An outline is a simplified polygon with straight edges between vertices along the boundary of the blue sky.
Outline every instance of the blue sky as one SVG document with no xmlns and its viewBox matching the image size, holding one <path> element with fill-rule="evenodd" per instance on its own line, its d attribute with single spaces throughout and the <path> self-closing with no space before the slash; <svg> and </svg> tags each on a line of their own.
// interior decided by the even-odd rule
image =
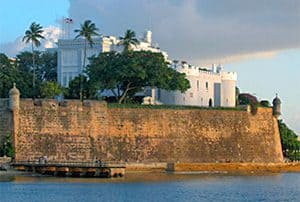
<svg viewBox="0 0 300 202">
<path fill-rule="evenodd" d="M 47 29 L 52 40 L 51 45 L 60 36 L 56 31 L 62 28 L 60 22 L 63 17 L 71 17 L 75 20 L 71 28 L 76 29 L 83 20 L 90 19 L 95 22 L 103 34 L 120 36 L 129 28 L 135 30 L 138 35 L 149 28 L 153 31 L 154 42 L 159 44 L 162 49 L 167 51 L 171 59 L 183 59 L 197 65 L 207 65 L 221 62 L 228 71 L 238 71 L 238 85 L 242 92 L 255 93 L 258 98 L 272 100 L 277 92 L 283 102 L 283 120 L 299 134 L 300 134 L 300 46 L 300 0 L 290 0 L 286 1 L 276 0 L 229 0 L 223 1 L 209 0 L 88 0 L 11 0 L 1 2 L 0 13 L 0 51 L 12 56 L 26 46 L 19 41 L 25 31 L 34 20 Z"/>
<path fill-rule="evenodd" d="M 24 30 L 28 28 L 31 22 L 35 21 L 40 23 L 45 26 L 55 24 L 55 20 L 68 15 L 68 11 L 69 3 L 67 0 L 20 0 L 9 0 L 1 1 L 0 14 L 0 38 L 1 42 L 12 41 L 24 33 Z"/>
</svg>

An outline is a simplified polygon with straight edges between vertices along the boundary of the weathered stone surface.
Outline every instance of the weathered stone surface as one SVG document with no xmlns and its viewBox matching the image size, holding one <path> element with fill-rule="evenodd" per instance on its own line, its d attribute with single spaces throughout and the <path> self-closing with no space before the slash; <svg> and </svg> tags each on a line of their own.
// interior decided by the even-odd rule
<svg viewBox="0 0 300 202">
<path fill-rule="evenodd" d="M 9 99 L 0 99 L 0 144 L 2 144 L 5 139 L 5 136 L 9 134 L 12 134 L 12 125 L 13 127 L 12 115 L 11 111 L 9 109 Z"/>
<path fill-rule="evenodd" d="M 18 126 L 15 132 L 16 161 L 37 160 L 41 156 L 48 156 L 48 161 L 93 161 L 96 157 L 104 161 L 116 161 L 137 163 L 154 162 L 282 162 L 282 155 L 277 120 L 273 117 L 271 108 L 259 108 L 256 116 L 245 111 L 223 110 L 184 110 L 162 109 L 148 109 L 144 108 L 134 109 L 109 109 L 104 102 L 89 101 L 83 105 L 81 102 L 69 100 L 64 106 L 53 100 L 43 100 L 41 105 L 36 106 L 32 100 L 21 100 L 18 116 Z"/>
</svg>

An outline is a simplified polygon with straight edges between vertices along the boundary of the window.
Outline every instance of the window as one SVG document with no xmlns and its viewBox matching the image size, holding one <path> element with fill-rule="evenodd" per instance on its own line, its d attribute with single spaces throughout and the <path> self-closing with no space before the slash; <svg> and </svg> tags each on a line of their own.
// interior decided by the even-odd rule
<svg viewBox="0 0 300 202">
<path fill-rule="evenodd" d="M 193 93 L 191 91 L 190 95 L 191 99 L 193 97 Z"/>
<path fill-rule="evenodd" d="M 206 90 L 208 90 L 208 82 L 206 82 Z"/>
<path fill-rule="evenodd" d="M 197 80 L 197 91 L 199 91 L 199 80 Z"/>
</svg>

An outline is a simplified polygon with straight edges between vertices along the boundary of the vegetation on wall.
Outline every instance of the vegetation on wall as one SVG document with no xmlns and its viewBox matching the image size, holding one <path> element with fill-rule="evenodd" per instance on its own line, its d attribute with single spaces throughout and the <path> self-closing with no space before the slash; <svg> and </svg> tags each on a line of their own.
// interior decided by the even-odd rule
<svg viewBox="0 0 300 202">
<path fill-rule="evenodd" d="M 43 82 L 40 87 L 40 94 L 42 98 L 53 98 L 58 95 L 59 95 L 65 91 L 65 89 L 60 86 L 57 82 L 51 81 L 46 81 L 48 82 Z"/>
<path fill-rule="evenodd" d="M 14 157 L 15 153 L 12 141 L 11 142 L 11 138 L 10 134 L 8 134 L 5 136 L 5 140 L 2 143 L 2 145 L 0 145 L 0 156 Z"/>
<path fill-rule="evenodd" d="M 299 138 L 298 137 L 295 132 L 288 128 L 288 126 L 281 120 L 279 120 L 279 127 L 281 139 L 283 153 L 285 157 L 289 158 L 291 160 L 300 160 L 300 143 L 297 138 Z"/>
<path fill-rule="evenodd" d="M 261 100 L 260 102 L 260 106 L 265 107 L 271 107 L 271 105 L 269 101 L 267 100 Z"/>
</svg>

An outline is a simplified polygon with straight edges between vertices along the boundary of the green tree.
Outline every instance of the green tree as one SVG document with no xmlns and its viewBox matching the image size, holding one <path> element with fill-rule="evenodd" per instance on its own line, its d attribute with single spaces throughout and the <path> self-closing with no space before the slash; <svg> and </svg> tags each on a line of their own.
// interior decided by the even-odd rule
<svg viewBox="0 0 300 202">
<path fill-rule="evenodd" d="M 40 60 L 40 77 L 41 75 L 40 79 L 43 81 L 57 81 L 57 52 L 45 52 L 41 55 Z"/>
<path fill-rule="evenodd" d="M 53 98 L 58 95 L 59 95 L 64 92 L 64 90 L 57 82 L 53 81 L 46 81 L 48 82 L 43 82 L 40 89 L 41 97 L 44 98 Z"/>
<path fill-rule="evenodd" d="M 86 64 L 86 57 L 87 45 L 87 41 L 89 44 L 91 48 L 94 43 L 93 38 L 93 36 L 99 36 L 98 29 L 94 23 L 90 20 L 85 20 L 83 24 L 82 23 L 80 29 L 73 30 L 75 31 L 73 32 L 78 33 L 76 37 L 74 38 L 76 39 L 81 37 L 85 39 L 84 42 L 84 50 L 83 65 L 80 72 L 80 75 L 83 73 L 83 69 L 85 68 Z M 83 98 L 83 94 L 82 83 L 80 80 L 80 100 L 84 99 Z M 84 78 L 80 76 L 80 77 L 78 78 Z"/>
<path fill-rule="evenodd" d="M 11 140 L 11 137 L 8 133 L 5 137 L 4 141 L 3 142 L 1 146 L 0 144 L 0 156 L 3 156 L 14 157 L 15 153 L 13 144 Z"/>
<path fill-rule="evenodd" d="M 34 47 L 38 47 L 41 45 L 40 40 L 45 38 L 42 36 L 43 30 L 41 25 L 36 23 L 37 22 L 33 22 L 30 26 L 28 30 L 25 31 L 25 35 L 22 40 L 24 42 L 25 40 L 25 43 L 31 43 L 32 55 L 32 66 L 33 72 L 32 85 L 35 90 L 35 58 Z"/>
<path fill-rule="evenodd" d="M 244 105 L 249 105 L 253 104 L 254 105 L 258 104 L 258 100 L 257 100 L 256 96 L 253 95 L 248 93 L 240 93 L 238 97 L 239 101 L 239 104 Z"/>
<path fill-rule="evenodd" d="M 96 92 L 97 92 L 96 88 L 93 86 L 91 86 L 90 82 L 87 77 L 83 75 L 80 75 L 76 77 L 69 83 L 69 86 L 67 90 L 66 97 L 70 99 L 79 99 L 80 91 L 82 91 L 82 95 L 84 98 L 91 99 L 95 98 L 97 96 Z"/>
<path fill-rule="evenodd" d="M 35 59 L 35 63 L 36 69 L 35 67 L 36 81 L 37 86 L 39 82 L 46 81 L 57 81 L 57 52 L 47 52 L 49 51 L 44 52 L 34 51 Z M 16 60 L 17 68 L 22 72 L 31 73 L 32 75 L 32 53 L 27 51 L 25 51 L 20 53 L 16 56 Z"/>
<path fill-rule="evenodd" d="M 236 85 L 235 89 L 236 103 L 236 105 L 239 105 L 239 100 L 240 90 Z"/>
<path fill-rule="evenodd" d="M 283 153 L 286 157 L 291 159 L 292 160 L 300 160 L 300 154 L 299 150 L 300 146 L 300 143 L 297 138 L 299 138 L 298 137 L 295 132 L 290 129 L 282 120 L 280 120 L 278 121 L 282 147 Z"/>
<path fill-rule="evenodd" d="M 12 87 L 14 82 L 16 82 L 19 77 L 18 71 L 17 70 L 13 64 L 13 60 L 12 62 L 5 54 L 1 53 L 0 54 L 0 96 L 1 98 L 8 97 L 8 93 L 9 91 Z"/>
<path fill-rule="evenodd" d="M 121 41 L 120 44 L 123 45 L 124 45 L 124 51 L 128 51 L 131 50 L 132 46 L 135 45 L 139 44 L 139 42 L 137 38 L 136 39 L 136 35 L 135 32 L 129 29 L 125 32 L 125 36 L 123 37 L 119 37 Z"/>
<path fill-rule="evenodd" d="M 260 101 L 260 106 L 266 107 L 270 107 L 271 105 L 269 101 L 267 100 L 264 100 Z"/>
<path fill-rule="evenodd" d="M 130 98 L 145 87 L 160 88 L 168 90 L 179 90 L 183 92 L 190 88 L 190 84 L 186 77 L 186 75 L 175 70 L 169 67 L 162 54 L 160 53 L 155 53 L 148 51 L 126 51 L 122 53 L 110 52 L 102 53 L 97 57 L 92 57 L 90 64 L 87 68 L 87 74 L 90 79 L 91 85 L 97 89 L 103 90 L 106 89 L 110 90 L 115 96 L 119 103 L 123 103 L 126 98 Z"/>
<path fill-rule="evenodd" d="M 34 97 L 38 96 L 38 88 L 33 88 L 32 77 L 33 79 L 33 74 L 32 61 L 33 53 L 26 51 L 20 53 L 16 56 L 15 65 L 19 73 L 19 78 L 16 82 L 19 89 L 21 93 L 21 96 L 26 98 L 30 97 Z M 35 68 L 35 85 L 37 86 L 41 86 L 41 79 L 40 66 L 41 62 L 40 58 L 41 52 L 37 51 L 34 51 Z"/>
</svg>

